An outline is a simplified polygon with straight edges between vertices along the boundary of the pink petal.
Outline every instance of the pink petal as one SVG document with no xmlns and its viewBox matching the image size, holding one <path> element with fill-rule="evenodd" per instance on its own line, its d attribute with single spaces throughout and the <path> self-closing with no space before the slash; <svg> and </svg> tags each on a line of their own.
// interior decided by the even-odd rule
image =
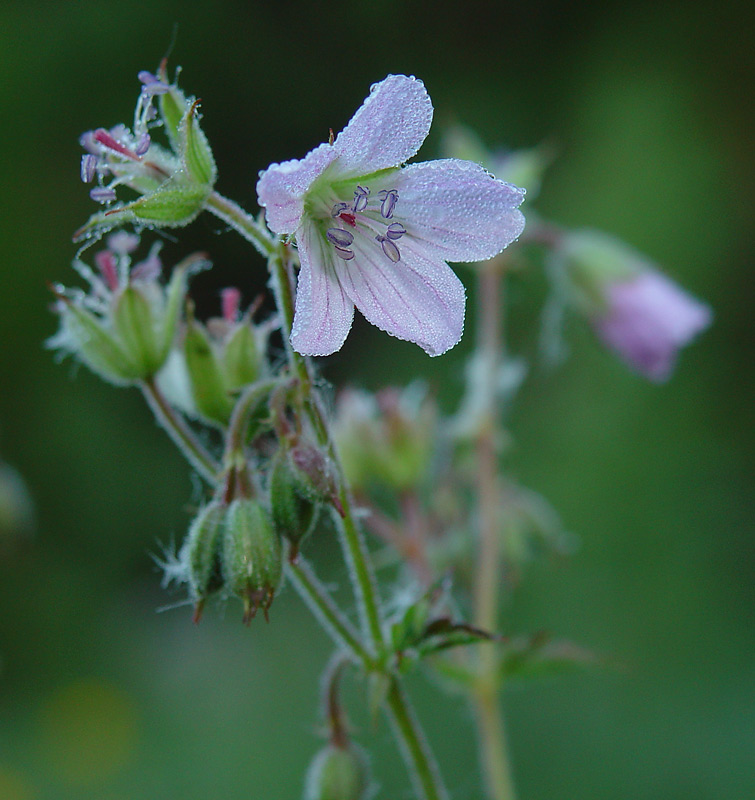
<svg viewBox="0 0 755 800">
<path fill-rule="evenodd" d="M 303 213 L 303 199 L 314 180 L 319 176 L 336 157 L 335 147 L 325 143 L 312 150 L 304 159 L 296 159 L 272 165 L 262 173 L 257 184 L 257 189 L 259 204 L 265 209 L 267 222 L 272 231 L 278 234 L 292 234 L 298 229 Z"/>
<path fill-rule="evenodd" d="M 338 172 L 344 176 L 359 176 L 383 169 L 398 166 L 416 154 L 427 135 L 432 121 L 433 107 L 423 83 L 418 79 L 401 75 L 389 75 L 386 79 L 372 86 L 370 94 L 335 141 L 334 147 L 338 154 Z"/>
<path fill-rule="evenodd" d="M 406 240 L 400 242 L 401 261 L 395 263 L 386 257 L 377 242 L 359 236 L 352 245 L 355 255 L 353 260 L 336 265 L 340 281 L 351 299 L 368 321 L 397 338 L 417 343 L 431 356 L 441 355 L 459 342 L 463 331 L 465 294 L 463 285 L 448 265 L 439 259 L 428 257 L 416 243 Z"/>
<path fill-rule="evenodd" d="M 291 338 L 292 347 L 302 355 L 319 356 L 328 355 L 340 349 L 351 327 L 354 311 L 354 305 L 344 292 L 336 276 L 332 263 L 334 259 L 333 253 L 325 249 L 329 246 L 312 225 L 301 228 L 298 239 L 301 268 L 299 273 L 295 309 Z"/>
<path fill-rule="evenodd" d="M 399 195 L 397 212 L 413 236 L 421 239 L 445 260 L 461 262 L 485 260 L 499 253 L 519 236 L 524 228 L 525 220 L 518 208 L 524 198 L 524 190 L 496 179 L 478 164 L 453 158 L 409 165 L 397 174 L 395 182 Z"/>
</svg>

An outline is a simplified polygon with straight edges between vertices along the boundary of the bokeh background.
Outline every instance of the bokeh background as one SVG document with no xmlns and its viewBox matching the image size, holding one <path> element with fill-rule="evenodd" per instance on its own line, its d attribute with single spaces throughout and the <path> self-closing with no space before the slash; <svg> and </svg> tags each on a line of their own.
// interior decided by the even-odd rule
<svg viewBox="0 0 755 800">
<path fill-rule="evenodd" d="M 522 800 L 616 798 L 705 800 L 755 797 L 754 562 L 752 502 L 752 212 L 751 45 L 745 2 L 399 2 L 182 2 L 166 0 L 51 2 L 5 0 L 0 7 L 0 457 L 20 471 L 35 502 L 35 533 L 0 540 L 0 799 L 5 800 L 297 799 L 304 769 L 315 749 L 317 682 L 330 647 L 290 589 L 275 602 L 271 623 L 242 628 L 235 606 L 193 627 L 188 608 L 155 613 L 177 598 L 164 594 L 150 553 L 182 535 L 200 490 L 133 390 L 115 390 L 68 362 L 58 367 L 42 342 L 55 331 L 46 281 L 74 282 L 70 236 L 93 209 L 78 175 L 80 132 L 129 120 L 138 88 L 137 70 L 156 67 L 179 23 L 172 63 L 184 65 L 182 86 L 203 99 L 204 127 L 217 152 L 220 191 L 253 209 L 256 173 L 271 161 L 300 156 L 345 124 L 373 82 L 394 71 L 422 76 L 436 106 L 436 125 L 422 155 L 436 156 L 444 123 L 472 125 L 489 145 L 519 147 L 552 141 L 558 154 L 537 202 L 540 212 L 563 224 L 604 228 L 635 245 L 716 310 L 715 326 L 684 353 L 674 380 L 658 388 L 627 372 L 574 320 L 568 328 L 572 359 L 554 374 L 536 373 L 509 419 L 516 444 L 507 465 L 521 481 L 547 495 L 581 543 L 573 558 L 533 568 L 507 614 L 513 631 L 550 630 L 607 654 L 619 668 L 522 687 L 506 697 L 515 770 Z M 449 410 L 458 398 L 472 331 L 448 357 L 429 361 L 420 350 L 358 324 L 344 349 L 322 366 L 329 381 L 376 388 L 425 376 Z M 411 687 L 457 799 L 477 800 L 472 720 L 461 702 L 418 676 Z M 168 262 L 197 247 L 209 249 L 217 266 L 194 284 L 212 306 L 218 287 L 239 282 L 249 299 L 265 287 L 264 263 L 210 219 L 202 218 L 163 251 Z M 370 726 L 355 691 L 350 706 L 387 800 L 409 797 L 407 780 L 384 725 Z M 534 336 L 520 326 L 542 300 L 542 280 L 524 276 L 512 283 L 513 349 L 530 355 Z M 329 580 L 343 582 L 331 542 L 316 542 L 308 551 Z"/>
</svg>

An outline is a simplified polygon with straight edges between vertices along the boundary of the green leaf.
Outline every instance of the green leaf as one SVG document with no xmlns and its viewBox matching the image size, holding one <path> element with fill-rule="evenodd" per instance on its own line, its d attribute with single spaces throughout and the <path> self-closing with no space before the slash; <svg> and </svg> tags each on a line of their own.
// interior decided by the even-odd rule
<svg viewBox="0 0 755 800">
<path fill-rule="evenodd" d="M 188 174 L 194 182 L 211 187 L 215 182 L 217 175 L 217 170 L 214 158 L 208 141 L 198 122 L 198 101 L 195 101 L 186 112 L 181 121 L 179 128 L 180 145 L 179 153 Z"/>
<path fill-rule="evenodd" d="M 145 196 L 115 212 L 120 214 L 130 212 L 136 220 L 159 226 L 184 226 L 193 220 L 203 209 L 206 200 L 210 192 L 210 187 L 193 185 L 178 187 L 167 183 L 150 195 Z"/>
<path fill-rule="evenodd" d="M 527 637 L 518 637 L 507 642 L 503 649 L 500 665 L 500 676 L 504 681 L 521 680 L 565 674 L 591 667 L 599 666 L 603 660 L 594 653 L 566 640 L 550 640 L 545 633 Z"/>
</svg>

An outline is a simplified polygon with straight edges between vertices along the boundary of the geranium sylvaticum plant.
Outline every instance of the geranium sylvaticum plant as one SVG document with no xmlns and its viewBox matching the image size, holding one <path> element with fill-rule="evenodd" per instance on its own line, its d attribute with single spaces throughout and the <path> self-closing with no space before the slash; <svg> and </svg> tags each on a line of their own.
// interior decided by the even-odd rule
<svg viewBox="0 0 755 800">
<path fill-rule="evenodd" d="M 502 420 L 527 374 L 521 358 L 504 358 L 502 316 L 509 265 L 545 267 L 551 290 L 543 318 L 543 358 L 553 352 L 565 311 L 579 313 L 602 341 L 640 375 L 656 382 L 669 379 L 681 348 L 711 323 L 711 311 L 629 247 L 601 232 L 568 230 L 540 218 L 524 202 L 526 188 L 534 199 L 549 159 L 539 148 L 498 157 L 461 128 L 449 135 L 444 159 L 411 163 L 429 133 L 434 110 L 424 84 L 414 76 L 390 75 L 375 85 L 343 131 L 298 160 L 282 160 L 261 171 L 255 188 L 264 216 L 248 212 L 215 190 L 218 178 L 212 146 L 202 130 L 199 102 L 181 90 L 163 62 L 155 73 L 143 71 L 133 123 L 83 133 L 80 175 L 98 208 L 74 236 L 81 245 L 73 264 L 88 288 L 51 286 L 61 329 L 47 344 L 117 386 L 138 387 L 158 421 L 204 481 L 205 495 L 179 547 L 160 558 L 166 581 L 184 591 L 198 623 L 210 604 L 239 598 L 245 623 L 260 615 L 281 626 L 273 601 L 288 580 L 333 640 L 335 655 L 324 668 L 322 718 L 326 739 L 302 781 L 306 800 L 363 800 L 374 795 L 382 771 L 349 731 L 340 688 L 345 676 L 365 681 L 367 706 L 385 714 L 405 762 L 414 797 L 432 800 L 450 797 L 430 743 L 410 703 L 403 677 L 420 663 L 467 696 L 477 724 L 481 772 L 475 796 L 507 800 L 516 796 L 500 715 L 500 695 L 510 680 L 595 663 L 590 651 L 552 636 L 517 631 L 500 613 L 502 601 L 525 577 L 527 562 L 545 552 L 569 552 L 571 540 L 547 500 L 507 475 L 501 458 Z M 331 414 L 325 411 L 316 357 L 336 354 L 345 343 L 356 309 L 372 324 L 439 357 L 462 339 L 467 301 L 462 277 L 477 298 L 476 338 L 458 411 L 445 417 L 421 378 L 407 387 L 342 391 Z M 155 229 L 177 229 L 209 211 L 245 238 L 266 260 L 276 310 L 244 305 L 241 287 L 225 288 L 215 316 L 197 319 L 190 277 L 210 265 L 217 241 L 166 270 L 156 244 L 146 241 Z M 317 576 L 320 543 L 335 529 L 355 601 L 344 609 Z M 377 545 L 381 555 L 380 581 L 372 557 Z M 275 352 L 279 331 L 287 358 Z"/>
</svg>

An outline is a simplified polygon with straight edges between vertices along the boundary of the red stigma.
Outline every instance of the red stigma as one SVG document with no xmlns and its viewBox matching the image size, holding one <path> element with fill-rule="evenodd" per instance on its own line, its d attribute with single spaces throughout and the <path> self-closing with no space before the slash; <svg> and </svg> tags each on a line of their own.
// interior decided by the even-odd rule
<svg viewBox="0 0 755 800">
<path fill-rule="evenodd" d="M 340 219 L 341 219 L 351 226 L 356 228 L 356 218 L 354 214 L 346 212 L 343 212 L 338 215 Z"/>
</svg>

